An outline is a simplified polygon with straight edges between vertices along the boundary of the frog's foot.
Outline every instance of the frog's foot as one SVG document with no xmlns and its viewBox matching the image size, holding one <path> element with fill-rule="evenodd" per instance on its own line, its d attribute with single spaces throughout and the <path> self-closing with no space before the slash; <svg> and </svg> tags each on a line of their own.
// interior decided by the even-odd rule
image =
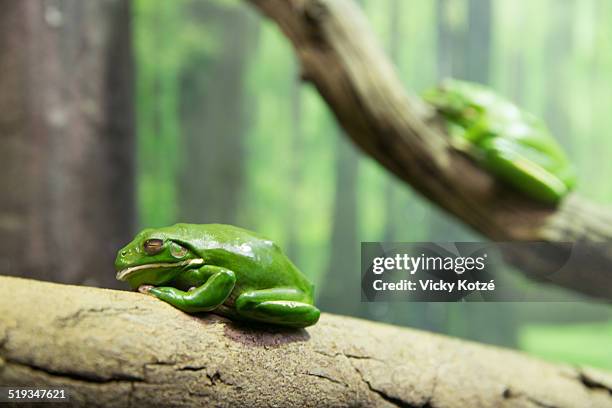
<svg viewBox="0 0 612 408">
<path fill-rule="evenodd" d="M 239 315 L 244 318 L 255 321 L 297 328 L 306 327 L 315 324 L 318 320 L 321 312 L 314 306 L 307 302 L 307 296 L 301 291 L 294 289 L 288 289 L 279 288 L 245 292 L 236 299 L 236 309 Z"/>
<path fill-rule="evenodd" d="M 154 288 L 154 286 L 152 285 L 140 285 L 137 290 L 138 290 L 138 292 L 145 294 L 149 294 L 150 290 Z"/>
</svg>

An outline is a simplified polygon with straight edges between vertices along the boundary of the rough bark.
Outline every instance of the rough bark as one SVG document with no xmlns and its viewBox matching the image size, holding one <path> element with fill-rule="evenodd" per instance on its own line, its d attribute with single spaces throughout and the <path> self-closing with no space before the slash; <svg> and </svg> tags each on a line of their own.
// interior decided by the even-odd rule
<svg viewBox="0 0 612 408">
<path fill-rule="evenodd" d="M 549 243 L 546 253 L 524 246 L 523 250 L 508 256 L 508 260 L 522 269 L 528 275 L 594 296 L 612 299 L 612 248 L 602 243 L 612 241 L 612 211 L 590 203 L 571 193 L 559 206 L 553 207 L 536 202 L 509 188 L 453 147 L 439 125 L 440 120 L 433 111 L 420 100 L 405 91 L 397 77 L 392 66 L 377 44 L 363 15 L 352 2 L 345 0 L 247 0 L 276 22 L 293 44 L 302 64 L 303 78 L 314 84 L 352 140 L 396 176 L 408 183 L 428 199 L 488 238 L 497 241 L 543 241 Z M 550 275 L 551 263 L 571 253 L 578 267 L 571 273 Z M 580 243 L 581 251 L 577 251 L 566 242 Z"/>
<path fill-rule="evenodd" d="M 17 278 L 0 277 L 0 384 L 8 386 L 68 387 L 72 405 L 116 407 L 133 406 L 259 406 L 304 407 L 340 406 L 465 407 L 612 407 L 612 375 L 598 370 L 550 364 L 517 352 L 445 337 L 440 335 L 350 318 L 325 314 L 317 325 L 307 329 L 294 331 L 269 328 L 242 327 L 214 315 L 189 316 L 154 298 L 137 293 L 56 284 Z"/>
<path fill-rule="evenodd" d="M 39 1 L 35 0 L 13 1 L 0 1 L 0 171 L 0 184 L 3 188 L 0 204 L 0 265 L 4 273 L 68 282 L 85 282 L 91 285 L 113 285 L 114 278 L 105 273 L 114 258 L 116 249 L 130 238 L 134 217 L 133 184 L 133 144 L 131 60 L 129 6 L 126 0 L 83 2 L 76 0 Z"/>
</svg>

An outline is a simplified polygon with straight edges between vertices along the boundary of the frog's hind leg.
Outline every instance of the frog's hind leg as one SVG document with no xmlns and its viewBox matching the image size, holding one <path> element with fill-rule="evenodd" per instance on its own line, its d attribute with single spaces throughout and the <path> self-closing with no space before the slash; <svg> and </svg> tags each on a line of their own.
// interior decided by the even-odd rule
<svg viewBox="0 0 612 408">
<path fill-rule="evenodd" d="M 550 171 L 536 163 L 538 152 L 511 141 L 500 139 L 493 139 L 482 146 L 487 152 L 485 160 L 487 167 L 506 182 L 531 197 L 544 202 L 555 203 L 567 193 L 568 189 L 562 180 Z"/>
<path fill-rule="evenodd" d="M 309 326 L 315 324 L 319 318 L 320 312 L 316 307 L 309 303 L 310 299 L 301 291 L 296 289 L 282 288 L 277 288 L 245 292 L 237 298 L 235 303 L 238 314 L 242 317 L 251 320 L 267 323 L 297 328 Z"/>
</svg>

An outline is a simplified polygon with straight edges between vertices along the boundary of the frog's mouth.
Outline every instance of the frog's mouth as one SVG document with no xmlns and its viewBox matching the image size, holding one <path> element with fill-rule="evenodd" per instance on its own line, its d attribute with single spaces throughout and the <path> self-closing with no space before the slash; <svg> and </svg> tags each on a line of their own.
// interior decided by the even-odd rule
<svg viewBox="0 0 612 408">
<path fill-rule="evenodd" d="M 145 264 L 126 268 L 122 270 L 117 272 L 116 279 L 120 281 L 125 281 L 129 278 L 138 273 L 147 270 L 161 268 L 169 268 L 186 267 L 196 265 L 200 265 L 204 264 L 204 260 L 200 258 L 196 258 L 174 263 L 170 262 L 158 263 Z"/>
</svg>

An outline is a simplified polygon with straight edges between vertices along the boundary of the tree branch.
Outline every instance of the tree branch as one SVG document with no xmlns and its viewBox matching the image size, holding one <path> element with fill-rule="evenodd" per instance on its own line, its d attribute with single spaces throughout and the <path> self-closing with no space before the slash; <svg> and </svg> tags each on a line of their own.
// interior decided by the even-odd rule
<svg viewBox="0 0 612 408">
<path fill-rule="evenodd" d="M 292 43 L 301 62 L 304 79 L 314 84 L 333 112 L 346 133 L 361 149 L 379 162 L 389 171 L 413 187 L 431 201 L 493 241 L 543 241 L 549 243 L 546 253 L 524 246 L 522 250 L 508 255 L 508 260 L 532 277 L 550 282 L 594 296 L 612 299 L 612 247 L 607 243 L 612 242 L 612 212 L 571 194 L 557 207 L 551 207 L 534 201 L 509 188 L 474 163 L 451 145 L 434 111 L 423 102 L 405 91 L 391 64 L 377 44 L 362 13 L 352 2 L 345 0 L 246 0 L 276 22 Z M 570 254 L 576 268 L 575 273 L 549 273 L 556 263 Z M 555 253 L 555 259 L 548 258 L 550 253 Z"/>
<path fill-rule="evenodd" d="M 73 406 L 151 406 L 281 406 L 357 406 L 456 407 L 498 406 L 513 407 L 603 407 L 612 405 L 612 375 L 591 369 L 550 364 L 519 353 L 433 334 L 355 319 L 325 314 L 317 326 L 297 331 L 274 328 L 245 328 L 210 314 L 196 317 L 185 314 L 154 298 L 137 293 L 56 284 L 16 278 L 0 277 L 0 385 L 8 386 L 67 387 Z"/>
</svg>

